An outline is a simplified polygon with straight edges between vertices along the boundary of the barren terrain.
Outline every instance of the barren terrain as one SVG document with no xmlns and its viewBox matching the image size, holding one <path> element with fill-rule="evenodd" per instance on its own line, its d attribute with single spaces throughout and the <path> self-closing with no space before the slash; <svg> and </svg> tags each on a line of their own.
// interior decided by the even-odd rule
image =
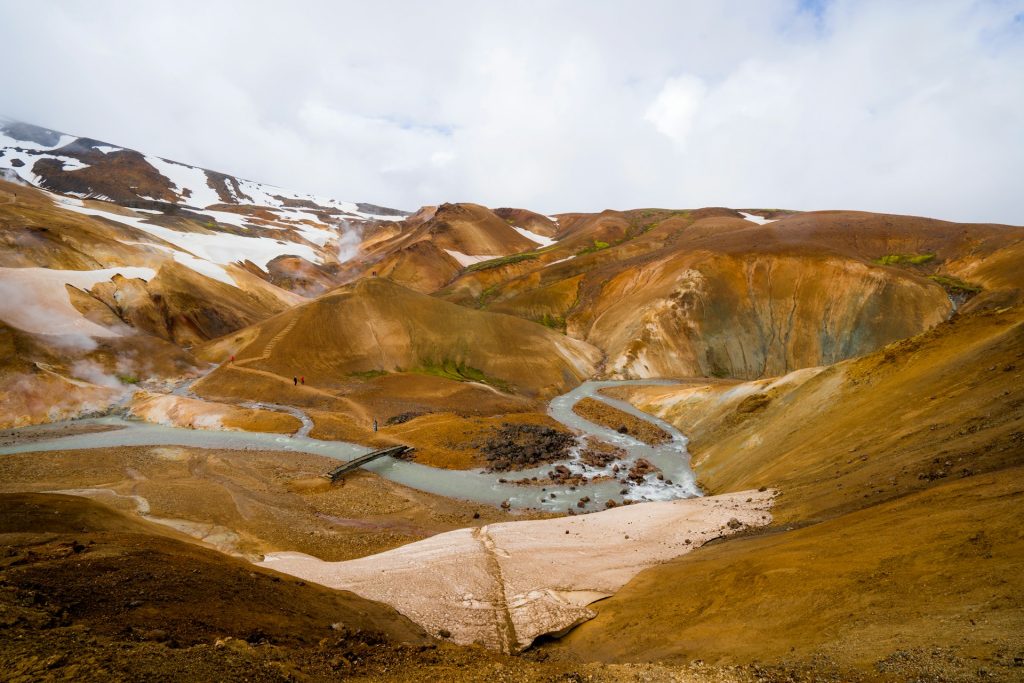
<svg viewBox="0 0 1024 683">
<path fill-rule="evenodd" d="M 737 208 L 643 208 L 545 216 L 525 208 L 447 202 L 410 212 L 301 194 L 43 128 L 2 121 L 0 142 L 0 449 L 120 426 L 130 432 L 201 435 L 191 446 L 141 445 L 51 450 L 0 455 L 0 657 L 11 680 L 102 679 L 272 680 L 921 681 L 1021 680 L 1024 675 L 1024 518 L 1024 227 L 861 212 Z M 411 446 L 410 462 L 380 461 L 333 484 L 323 475 L 340 460 L 289 448 L 298 442 L 344 458 L 391 445 Z M 589 380 L 663 379 L 594 391 Z M 617 398 L 664 421 L 654 423 L 606 402 Z M 198 448 L 214 433 L 246 445 Z"/>
</svg>

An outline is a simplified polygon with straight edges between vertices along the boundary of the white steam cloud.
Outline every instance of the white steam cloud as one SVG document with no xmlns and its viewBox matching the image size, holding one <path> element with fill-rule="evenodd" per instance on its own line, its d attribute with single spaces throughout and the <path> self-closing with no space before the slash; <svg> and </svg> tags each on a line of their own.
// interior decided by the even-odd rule
<svg viewBox="0 0 1024 683">
<path fill-rule="evenodd" d="M 100 386 L 117 389 L 123 389 L 122 383 L 115 376 L 108 374 L 104 368 L 99 363 L 87 359 L 83 359 L 75 362 L 70 366 L 69 371 L 72 376 L 78 379 Z"/>
<path fill-rule="evenodd" d="M 340 235 L 338 241 L 338 263 L 345 263 L 355 258 L 359 253 L 362 240 L 362 230 L 360 226 L 343 219 L 339 225 Z"/>
</svg>

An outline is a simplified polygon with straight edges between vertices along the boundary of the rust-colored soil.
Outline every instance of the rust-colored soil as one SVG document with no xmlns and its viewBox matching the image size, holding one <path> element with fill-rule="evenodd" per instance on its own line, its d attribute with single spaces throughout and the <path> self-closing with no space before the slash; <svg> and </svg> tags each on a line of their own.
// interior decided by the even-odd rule
<svg viewBox="0 0 1024 683">
<path fill-rule="evenodd" d="M 86 616 L 94 633 L 110 635 L 126 630 L 143 632 L 160 628 L 167 639 L 186 646 L 224 636 L 264 639 L 280 643 L 312 643 L 330 635 L 330 623 L 342 621 L 353 631 L 360 628 L 380 632 L 399 641 L 426 642 L 420 630 L 386 606 L 374 604 L 353 595 L 305 584 L 196 545 L 145 521 L 132 519 L 81 497 L 32 494 L 5 494 L 0 497 L 0 532 L 22 547 L 3 559 L 5 585 L 32 589 L 49 606 L 64 606 L 74 616 Z M 189 612 L 218 601 L 219 609 L 201 614 Z"/>
<path fill-rule="evenodd" d="M 789 215 L 768 225 L 756 225 L 728 208 L 686 211 L 641 210 L 560 217 L 560 243 L 540 257 L 482 271 L 465 272 L 438 295 L 465 305 L 509 313 L 549 324 L 601 349 L 606 355 L 605 374 L 624 377 L 669 377 L 692 376 L 756 378 L 779 375 L 798 368 L 828 364 L 869 352 L 896 340 L 917 334 L 946 318 L 951 309 L 946 290 L 952 276 L 986 289 L 1004 284 L 1024 232 L 1020 227 L 977 224 L 959 224 L 907 216 L 830 211 Z M 910 254 L 926 259 L 919 263 L 894 263 L 891 257 Z"/>
<path fill-rule="evenodd" d="M 593 347 L 521 318 L 472 310 L 406 289 L 382 278 L 369 277 L 210 344 L 202 350 L 203 357 L 218 360 L 236 356 L 235 368 L 220 366 L 203 383 L 215 383 L 219 373 L 245 371 L 270 373 L 286 379 L 305 375 L 309 387 L 341 391 L 355 379 L 385 374 L 412 373 L 477 383 L 497 393 L 542 398 L 564 392 L 592 373 L 600 354 Z"/>
<path fill-rule="evenodd" d="M 573 412 L 587 420 L 634 437 L 650 445 L 657 445 L 668 441 L 672 438 L 667 432 L 650 422 L 636 417 L 604 402 L 590 397 L 586 397 L 577 402 L 573 407 Z"/>
<path fill-rule="evenodd" d="M 157 526 L 129 518 L 99 504 L 79 497 L 30 494 L 0 495 L 0 537 L 6 550 L 0 562 L 0 613 L 2 617 L 0 645 L 7 680 L 110 677 L 116 671 L 192 680 L 233 670 L 252 656 L 260 645 L 277 652 L 293 652 L 294 659 L 312 658 L 320 672 L 330 671 L 330 658 L 320 641 L 328 641 L 335 656 L 357 661 L 405 643 L 422 646 L 430 641 L 420 629 L 388 607 L 346 593 L 309 584 L 194 545 Z M 140 660 L 131 663 L 126 649 L 139 650 Z M 170 661 L 158 662 L 162 653 Z"/>
<path fill-rule="evenodd" d="M 1019 680 L 1024 628 L 1024 584 L 1017 566 L 1024 553 L 1020 531 L 1024 465 L 1024 331 L 1020 308 L 992 306 L 1006 297 L 979 298 L 966 312 L 926 333 L 832 367 L 744 385 L 637 387 L 630 391 L 636 404 L 673 422 L 688 436 L 697 476 L 710 492 L 762 486 L 779 488 L 771 532 L 702 549 L 681 560 L 650 569 L 614 597 L 597 605 L 600 615 L 568 636 L 554 651 L 614 661 L 677 661 L 699 656 L 721 663 L 767 663 L 784 667 L 815 661 L 819 674 L 834 665 L 845 680 L 971 679 L 982 669 L 995 680 Z"/>
<path fill-rule="evenodd" d="M 761 662 L 786 667 L 817 660 L 827 674 L 829 663 L 840 669 L 844 680 L 972 680 L 983 669 L 992 680 L 1020 680 L 1019 658 L 1024 650 L 1024 577 L 1019 570 L 1024 541 L 1019 529 L 1023 468 L 1011 469 L 948 482 L 925 491 L 806 528 L 756 535 L 711 545 L 641 575 L 611 599 L 598 604 L 599 617 L 579 627 L 560 645 L 581 658 L 608 661 L 686 661 L 698 657 L 715 664 Z"/>
<path fill-rule="evenodd" d="M 524 424 L 545 426 L 561 431 L 566 431 L 560 424 L 546 415 L 537 413 L 521 413 L 484 417 L 462 417 L 448 413 L 439 413 L 416 418 L 402 424 L 387 427 L 383 433 L 397 442 L 416 447 L 412 458 L 417 462 L 434 467 L 449 469 L 470 469 L 487 467 L 489 463 L 483 456 L 481 448 L 495 430 L 505 424 Z"/>
<path fill-rule="evenodd" d="M 321 476 L 338 463 L 330 458 L 296 453 L 203 450 L 169 446 L 101 449 L 11 455 L 0 458 L 0 491 L 75 491 L 135 515 L 139 513 L 228 553 L 257 558 L 270 551 L 295 550 L 331 560 L 348 559 L 382 551 L 444 531 L 511 518 L 509 514 L 492 507 L 436 496 L 398 485 L 362 470 L 347 476 L 344 483 L 331 486 Z"/>
</svg>

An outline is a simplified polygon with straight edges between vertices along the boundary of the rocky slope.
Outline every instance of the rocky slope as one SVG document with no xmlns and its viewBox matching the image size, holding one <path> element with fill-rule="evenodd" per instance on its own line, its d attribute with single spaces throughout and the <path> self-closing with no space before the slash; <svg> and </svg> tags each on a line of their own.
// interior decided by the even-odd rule
<svg viewBox="0 0 1024 683">
<path fill-rule="evenodd" d="M 589 341 L 607 354 L 606 373 L 623 377 L 708 376 L 751 378 L 783 374 L 794 369 L 831 363 L 877 349 L 885 344 L 923 331 L 948 317 L 955 303 L 977 290 L 958 275 L 971 276 L 966 264 L 1014 249 L 1024 235 L 1019 227 L 949 223 L 911 217 L 843 212 L 796 214 L 761 225 L 725 208 L 680 212 L 606 212 L 596 217 L 562 216 L 558 245 L 531 258 L 463 274 L 440 293 L 450 300 L 525 317 L 565 330 L 570 336 Z M 577 242 L 585 236 L 591 243 L 581 248 Z"/>
<path fill-rule="evenodd" d="M 699 656 L 721 663 L 757 661 L 781 666 L 817 659 L 863 676 L 895 680 L 914 672 L 986 672 L 997 679 L 1013 680 L 1023 623 L 1020 576 L 1014 567 L 1023 550 L 1019 528 L 1020 472 L 1024 462 L 1024 326 L 1019 275 L 1016 286 L 978 297 L 949 322 L 861 358 L 754 383 L 641 388 L 627 392 L 638 405 L 671 420 L 690 435 L 696 473 L 710 492 L 762 486 L 779 487 L 775 532 L 711 548 L 645 572 L 613 598 L 598 605 L 599 616 L 570 635 L 560 646 L 575 656 L 613 661 L 666 660 Z"/>
<path fill-rule="evenodd" d="M 345 268 L 353 275 L 374 273 L 421 292 L 431 293 L 450 282 L 463 270 L 494 259 L 532 251 L 550 242 L 551 227 L 542 224 L 538 228 L 538 220 L 551 221 L 530 212 L 505 209 L 503 217 L 485 207 L 476 204 L 460 203 L 424 208 L 403 222 L 379 228 L 364 242 L 360 256 Z M 539 234 L 529 230 L 526 226 L 537 227 Z"/>
</svg>

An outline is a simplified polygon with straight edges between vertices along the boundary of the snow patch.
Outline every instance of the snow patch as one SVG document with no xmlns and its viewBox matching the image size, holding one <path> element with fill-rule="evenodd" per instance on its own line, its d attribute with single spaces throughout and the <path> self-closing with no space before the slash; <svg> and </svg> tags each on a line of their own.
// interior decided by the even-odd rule
<svg viewBox="0 0 1024 683">
<path fill-rule="evenodd" d="M 744 218 L 744 219 L 755 223 L 759 225 L 764 225 L 773 222 L 778 219 L 767 219 L 757 215 L 746 213 L 741 211 L 740 213 Z"/>
<path fill-rule="evenodd" d="M 538 244 L 542 247 L 546 247 L 555 244 L 557 240 L 532 232 L 520 227 L 512 226 L 518 233 L 529 240 Z"/>
<path fill-rule="evenodd" d="M 86 319 L 71 303 L 65 284 L 87 290 L 99 282 L 107 281 L 118 274 L 128 278 L 151 279 L 155 274 L 154 269 L 141 267 L 119 267 L 87 271 L 58 270 L 35 267 L 21 268 L 0 268 L 0 318 L 7 323 L 25 331 L 38 334 L 59 335 L 84 335 L 92 337 L 120 337 L 120 332 L 101 326 Z"/>
<path fill-rule="evenodd" d="M 468 255 L 457 251 L 445 249 L 445 251 L 461 265 L 465 267 L 485 261 L 491 260 L 498 257 L 494 255 Z"/>
<path fill-rule="evenodd" d="M 248 225 L 249 217 L 247 216 L 227 211 L 221 211 L 204 209 L 202 213 L 213 218 L 217 222 L 247 229 L 251 226 Z"/>
<path fill-rule="evenodd" d="M 147 155 L 144 159 L 159 172 L 170 180 L 172 184 L 176 186 L 181 202 L 186 205 L 201 208 L 216 204 L 221 203 L 219 196 L 208 184 L 206 170 L 165 160 L 161 158 Z M 184 197 L 183 193 L 187 188 L 192 193 L 188 198 Z"/>
<path fill-rule="evenodd" d="M 265 270 L 269 261 L 284 254 L 301 256 L 312 262 L 318 262 L 317 253 L 309 246 L 262 237 L 248 237 L 224 233 L 190 233 L 177 231 L 147 223 L 139 218 L 112 213 L 93 208 L 67 206 L 69 210 L 88 215 L 98 216 L 134 227 L 161 239 L 198 258 L 214 264 L 225 265 L 246 260 L 251 261 Z M 234 285 L 227 277 L 221 270 L 219 279 Z M 179 260 L 177 251 L 174 259 Z"/>
</svg>

